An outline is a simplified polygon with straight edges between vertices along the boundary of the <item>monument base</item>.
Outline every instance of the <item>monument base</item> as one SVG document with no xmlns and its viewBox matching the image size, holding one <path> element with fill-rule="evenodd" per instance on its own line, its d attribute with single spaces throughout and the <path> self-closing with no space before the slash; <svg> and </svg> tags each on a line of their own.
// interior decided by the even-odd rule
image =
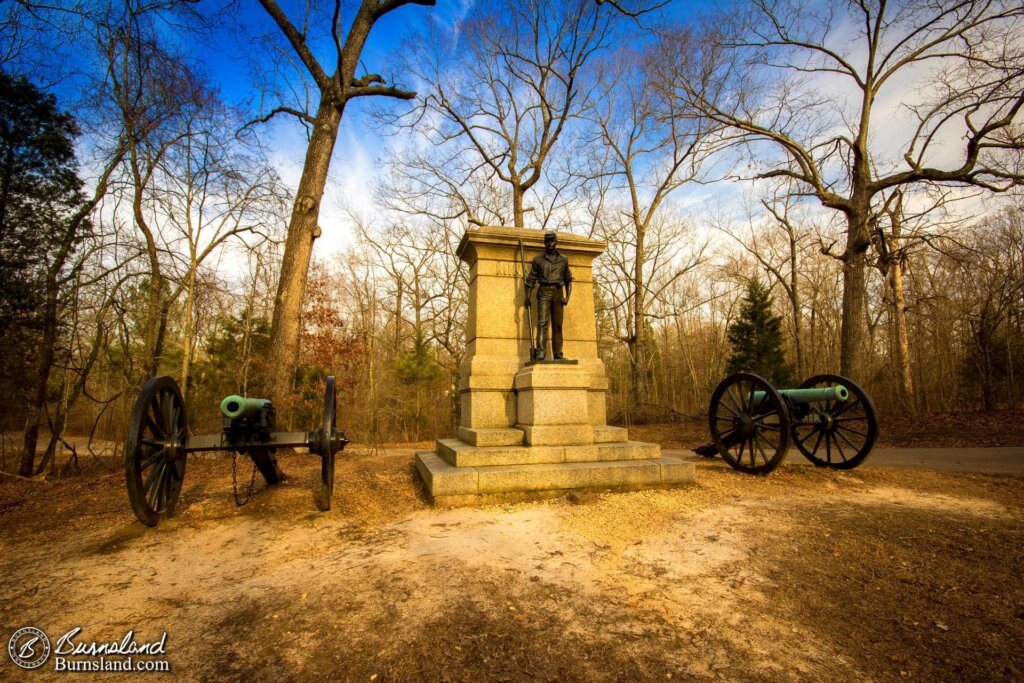
<svg viewBox="0 0 1024 683">
<path fill-rule="evenodd" d="M 538 359 L 534 358 L 524 364 L 528 367 L 536 365 L 578 365 L 578 359 Z"/>
<path fill-rule="evenodd" d="M 437 441 L 435 451 L 421 451 L 416 454 L 416 467 L 426 486 L 431 501 L 438 506 L 474 505 L 554 497 L 571 491 L 630 490 L 673 486 L 693 482 L 694 463 L 661 455 L 658 444 L 630 441 L 608 441 L 609 437 L 626 437 L 626 429 L 601 426 L 594 428 L 594 443 L 586 445 L 523 445 L 522 436 L 516 445 L 473 445 L 461 439 L 442 439 Z M 511 433 L 519 430 L 500 430 L 503 442 L 512 440 Z M 486 441 L 484 430 L 465 430 L 477 432 L 478 442 Z"/>
</svg>

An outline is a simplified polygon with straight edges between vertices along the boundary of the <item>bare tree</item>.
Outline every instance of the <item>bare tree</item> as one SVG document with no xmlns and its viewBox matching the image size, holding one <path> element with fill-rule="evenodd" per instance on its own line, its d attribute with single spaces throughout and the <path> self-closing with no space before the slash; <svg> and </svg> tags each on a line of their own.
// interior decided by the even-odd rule
<svg viewBox="0 0 1024 683">
<path fill-rule="evenodd" d="M 638 407 L 650 403 L 650 369 L 648 324 L 649 308 L 673 282 L 701 261 L 703 248 L 697 246 L 686 255 L 680 245 L 684 227 L 677 217 L 667 217 L 670 196 L 688 183 L 704 181 L 704 165 L 711 149 L 708 140 L 714 129 L 709 120 L 692 114 L 678 99 L 666 96 L 649 77 L 651 56 L 624 49 L 616 51 L 605 66 L 603 79 L 591 114 L 596 133 L 595 144 L 603 145 L 608 152 L 600 158 L 593 175 L 611 178 L 611 196 L 619 196 L 621 203 L 611 203 L 603 220 L 603 235 L 613 246 L 609 253 L 617 285 L 610 286 L 612 308 L 624 306 L 629 313 L 620 333 L 630 352 L 633 398 Z"/>
<path fill-rule="evenodd" d="M 99 263 L 105 249 L 104 236 L 94 236 L 91 247 L 79 255 L 74 266 L 69 269 L 60 304 L 60 338 L 54 337 L 61 347 L 48 350 L 40 348 L 39 357 L 48 356 L 54 361 L 50 372 L 59 376 L 59 388 L 46 398 L 51 407 L 41 406 L 40 411 L 46 418 L 50 433 L 50 437 L 42 458 L 34 472 L 43 473 L 49 463 L 56 467 L 56 451 L 58 444 L 65 443 L 64 434 L 69 414 L 81 396 L 86 393 L 86 385 L 97 362 L 107 347 L 106 341 L 111 325 L 113 302 L 123 285 L 136 275 L 115 263 L 112 268 Z M 47 375 L 46 380 L 48 385 L 52 377 Z"/>
<path fill-rule="evenodd" d="M 12 72 L 30 73 L 47 87 L 67 76 L 67 70 L 60 62 L 64 50 L 74 45 L 77 25 L 90 10 L 96 10 L 95 4 L 79 0 L 62 3 L 55 3 L 48 0 L 9 0 L 0 7 L 0 67 Z"/>
<path fill-rule="evenodd" d="M 586 71 L 595 54 L 608 46 L 617 11 L 590 0 L 529 0 L 525 2 L 498 0 L 484 4 L 460 29 L 456 42 L 436 34 L 416 39 L 407 68 L 427 87 L 418 99 L 415 109 L 392 122 L 419 130 L 439 150 L 431 165 L 443 172 L 425 174 L 417 185 L 424 191 L 434 182 L 461 199 L 456 207 L 470 224 L 496 223 L 524 227 L 526 214 L 537 207 L 527 206 L 527 196 L 552 179 L 548 165 L 560 138 L 586 105 L 593 80 Z M 567 176 L 553 181 L 548 202 L 566 188 Z M 491 190 L 471 194 L 482 178 Z M 544 222 L 551 210 L 536 222 Z"/>
<path fill-rule="evenodd" d="M 434 6 L 434 0 L 362 0 L 343 38 L 342 1 L 334 0 L 331 19 L 319 25 L 329 29 L 329 39 L 333 42 L 335 63 L 326 69 L 314 55 L 307 14 L 298 28 L 274 0 L 259 0 L 262 6 L 275 23 L 301 64 L 306 76 L 312 79 L 319 94 L 315 114 L 289 106 L 279 106 L 262 118 L 264 122 L 280 112 L 295 116 L 312 127 L 303 169 L 287 233 L 272 324 L 269 366 L 269 391 L 286 394 L 292 384 L 297 356 L 301 307 L 314 241 L 321 233 L 318 223 L 320 207 L 341 120 L 348 101 L 374 95 L 412 100 L 416 93 L 385 84 L 383 76 L 376 73 L 356 74 L 362 52 L 371 30 L 377 21 L 400 7 L 411 4 Z"/>
<path fill-rule="evenodd" d="M 163 166 L 169 154 L 190 135 L 188 120 L 212 101 L 212 96 L 182 58 L 169 50 L 159 39 L 153 8 L 126 3 L 122 9 L 102 14 L 94 25 L 95 38 L 105 69 L 103 80 L 95 85 L 93 99 L 103 122 L 126 149 L 117 180 L 135 230 L 141 239 L 148 270 L 144 355 L 144 372 L 147 377 L 157 374 L 163 354 L 170 308 L 173 302 L 167 248 L 158 220 L 151 210 L 154 199 L 162 194 L 158 184 Z"/>
<path fill-rule="evenodd" d="M 959 215 L 950 190 L 908 193 L 914 188 L 899 187 L 884 195 L 883 203 L 872 221 L 871 243 L 878 257 L 872 262 L 884 280 L 882 302 L 886 305 L 892 322 L 891 347 L 900 404 L 903 409 L 913 413 L 917 408 L 911 359 L 911 345 L 908 312 L 912 306 L 907 297 L 906 275 L 916 254 L 925 248 L 943 248 L 944 244 L 956 243 L 955 237 L 968 221 Z"/>
<path fill-rule="evenodd" d="M 276 173 L 255 149 L 234 138 L 231 133 L 237 126 L 231 125 L 231 117 L 211 102 L 200 111 L 187 113 L 181 125 L 186 134 L 163 156 L 158 175 L 159 192 L 154 193 L 154 213 L 177 270 L 176 281 L 169 289 L 168 301 L 176 301 L 184 295 L 182 315 L 182 354 L 180 386 L 183 393 L 187 392 L 190 367 L 194 356 L 195 310 L 197 280 L 201 267 L 214 258 L 229 241 L 263 241 L 282 231 L 288 194 Z"/>
<path fill-rule="evenodd" d="M 1024 216 L 1019 207 L 1012 207 L 981 224 L 968 243 L 954 245 L 946 252 L 951 261 L 951 273 L 959 284 L 953 295 L 957 301 L 964 332 L 963 366 L 969 378 L 979 385 L 982 408 L 988 412 L 995 407 L 998 387 L 1006 384 L 1010 373 L 1010 339 L 1013 335 L 1010 322 L 1021 313 L 1024 290 Z"/>
<path fill-rule="evenodd" d="M 1024 181 L 1017 153 L 1024 145 L 1018 118 L 1024 102 L 1024 49 L 1020 42 L 1024 10 L 1018 2 L 1000 0 L 832 2 L 813 9 L 803 2 L 757 0 L 749 6 L 731 6 L 697 45 L 682 31 L 667 36 L 663 71 L 674 93 L 705 115 L 733 130 L 732 144 L 745 145 L 757 165 L 755 178 L 792 178 L 811 197 L 846 217 L 846 242 L 842 252 L 844 282 L 841 367 L 844 374 L 859 376 L 865 353 L 865 272 L 871 239 L 871 222 L 881 194 L 918 183 L 1003 191 Z M 899 89 L 901 111 L 886 110 L 883 103 Z M 959 160 L 939 152 L 940 146 L 959 145 Z M 897 119 L 884 127 L 876 124 L 887 116 Z"/>
</svg>

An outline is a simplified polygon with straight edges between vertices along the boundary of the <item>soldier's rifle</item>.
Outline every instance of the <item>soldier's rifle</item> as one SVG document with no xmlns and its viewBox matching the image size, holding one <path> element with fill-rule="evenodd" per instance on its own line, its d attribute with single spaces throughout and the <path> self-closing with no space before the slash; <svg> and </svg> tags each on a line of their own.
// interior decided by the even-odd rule
<svg viewBox="0 0 1024 683">
<path fill-rule="evenodd" d="M 519 239 L 519 247 L 521 260 L 522 276 L 524 287 L 525 306 L 528 316 L 530 348 L 530 357 L 531 361 L 536 359 L 536 347 L 534 339 L 534 327 L 531 307 L 529 301 L 530 291 L 526 284 L 526 276 L 527 278 L 524 244 L 522 239 Z"/>
</svg>

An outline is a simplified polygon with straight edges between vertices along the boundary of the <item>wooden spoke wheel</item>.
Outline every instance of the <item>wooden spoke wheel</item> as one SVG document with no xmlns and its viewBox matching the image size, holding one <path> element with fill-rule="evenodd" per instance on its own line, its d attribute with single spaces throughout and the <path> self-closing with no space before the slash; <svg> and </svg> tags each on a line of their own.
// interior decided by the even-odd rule
<svg viewBox="0 0 1024 683">
<path fill-rule="evenodd" d="M 125 449 L 126 480 L 129 499 L 133 510 L 139 521 L 148 526 L 155 526 L 161 519 L 172 515 L 183 482 L 186 460 L 187 417 L 181 393 L 174 380 L 166 376 L 151 378 L 144 386 L 137 399 L 132 412 Z"/>
<path fill-rule="evenodd" d="M 728 377 L 719 384 L 712 395 L 709 413 L 709 425 L 714 445 L 725 461 L 737 471 L 754 474 L 768 474 L 782 462 L 788 449 L 790 433 L 788 410 L 783 399 L 766 379 L 751 373 L 738 373 Z"/>
<path fill-rule="evenodd" d="M 317 445 L 315 450 L 322 460 L 321 477 L 321 487 L 316 499 L 316 505 L 322 511 L 330 511 L 334 485 L 335 455 L 340 448 L 336 435 L 336 399 L 335 376 L 327 376 L 323 418 Z"/>
<path fill-rule="evenodd" d="M 842 376 L 825 374 L 812 377 L 801 383 L 800 388 L 821 388 L 842 385 L 850 392 L 846 400 L 836 400 L 808 404 L 807 414 L 793 425 L 793 439 L 798 450 L 815 465 L 838 469 L 851 469 L 858 466 L 870 455 L 878 436 L 878 423 L 876 411 L 870 399 L 863 389 L 851 380 Z"/>
</svg>

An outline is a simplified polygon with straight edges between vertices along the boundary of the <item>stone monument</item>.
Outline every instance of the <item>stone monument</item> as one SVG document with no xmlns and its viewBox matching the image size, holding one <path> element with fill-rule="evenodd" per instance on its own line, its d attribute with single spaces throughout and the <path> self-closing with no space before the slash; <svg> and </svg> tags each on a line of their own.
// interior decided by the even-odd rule
<svg viewBox="0 0 1024 683">
<path fill-rule="evenodd" d="M 572 360 L 531 362 L 532 331 L 524 304 L 525 290 L 519 247 L 522 239 L 527 263 L 544 250 L 543 231 L 485 226 L 465 232 L 457 253 L 469 268 L 469 280 L 466 357 L 460 369 L 459 391 L 461 419 L 456 439 L 437 439 L 435 450 L 416 453 L 416 465 L 432 501 L 438 505 L 478 504 L 558 495 L 572 489 L 634 489 L 666 486 L 693 481 L 694 464 L 661 455 L 659 445 L 628 440 L 627 429 L 606 425 L 606 397 L 608 382 L 597 348 L 592 261 L 605 250 L 605 243 L 559 232 L 558 251 L 568 259 L 574 289 L 563 319 L 564 355 Z"/>
</svg>

